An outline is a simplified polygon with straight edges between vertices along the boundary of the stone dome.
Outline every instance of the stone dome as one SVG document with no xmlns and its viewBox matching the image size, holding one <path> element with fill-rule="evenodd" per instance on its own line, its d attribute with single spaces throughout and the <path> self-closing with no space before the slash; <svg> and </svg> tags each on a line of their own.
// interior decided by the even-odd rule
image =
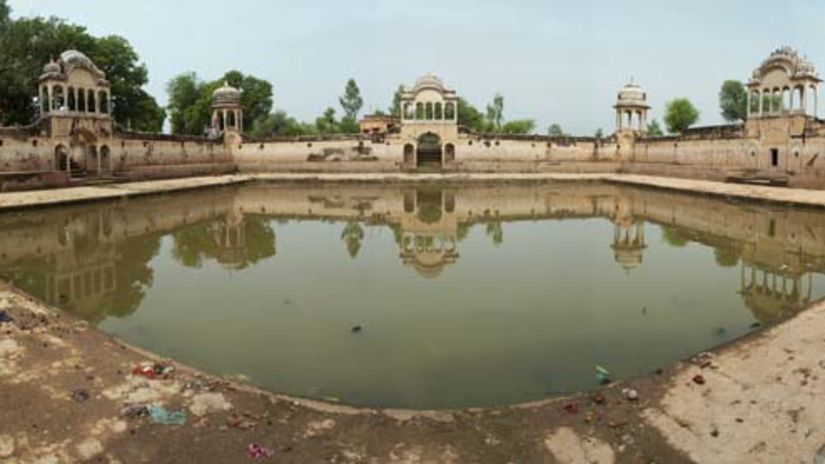
<svg viewBox="0 0 825 464">
<path fill-rule="evenodd" d="M 760 67 L 753 72 L 751 82 L 756 83 L 760 82 L 763 76 L 768 73 L 771 69 L 782 68 L 787 72 L 790 78 L 803 78 L 808 77 L 818 79 L 818 74 L 813 63 L 801 55 L 791 47 L 785 46 L 775 50 L 761 63 Z"/>
<path fill-rule="evenodd" d="M 229 85 L 226 81 L 222 86 L 216 89 L 213 93 L 213 104 L 222 104 L 239 105 L 241 101 L 241 91 L 238 89 Z"/>
<path fill-rule="evenodd" d="M 442 92 L 446 89 L 444 86 L 443 81 L 436 76 L 432 74 L 427 74 L 416 81 L 415 85 L 414 90 L 417 91 L 427 88 L 433 89 Z"/>
<path fill-rule="evenodd" d="M 61 67 L 58 63 L 53 60 L 50 61 L 50 62 L 46 64 L 43 68 L 43 73 L 46 74 L 58 74 L 62 73 L 62 69 Z"/>
<path fill-rule="evenodd" d="M 60 56 L 59 63 L 61 63 L 65 69 L 77 67 L 86 69 L 100 78 L 105 78 L 105 74 L 94 64 L 90 58 L 83 53 L 77 50 L 66 50 Z"/>
<path fill-rule="evenodd" d="M 646 106 L 647 95 L 641 87 L 631 82 L 623 87 L 619 93 L 617 99 L 617 106 Z"/>
</svg>

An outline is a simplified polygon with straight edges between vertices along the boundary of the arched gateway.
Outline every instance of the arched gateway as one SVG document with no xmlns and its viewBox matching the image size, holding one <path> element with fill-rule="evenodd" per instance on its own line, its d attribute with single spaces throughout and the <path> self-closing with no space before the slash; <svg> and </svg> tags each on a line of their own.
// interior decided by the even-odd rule
<svg viewBox="0 0 825 464">
<path fill-rule="evenodd" d="M 441 138 L 436 134 L 430 132 L 421 135 L 418 140 L 416 155 L 417 165 L 419 167 L 425 166 L 440 167 L 442 166 L 442 149 Z"/>
</svg>

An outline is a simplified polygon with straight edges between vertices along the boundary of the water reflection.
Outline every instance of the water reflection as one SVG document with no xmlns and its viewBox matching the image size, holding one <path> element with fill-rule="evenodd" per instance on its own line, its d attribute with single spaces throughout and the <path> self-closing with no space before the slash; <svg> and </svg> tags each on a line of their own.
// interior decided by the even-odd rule
<svg viewBox="0 0 825 464">
<path fill-rule="evenodd" d="M 812 272 L 822 273 L 825 256 L 825 216 L 814 211 L 774 209 L 611 186 L 574 184 L 569 186 L 481 187 L 471 189 L 342 187 L 317 189 L 260 185 L 114 203 L 34 211 L 0 216 L 4 239 L 0 243 L 0 265 L 2 276 L 35 295 L 95 323 L 108 316 L 125 317 L 136 311 L 154 281 L 151 260 L 159 253 L 162 236 L 169 235 L 173 241 L 172 257 L 184 267 L 198 269 L 211 260 L 231 271 L 241 271 L 276 255 L 276 219 L 280 221 L 316 219 L 345 223 L 340 238 L 350 258 L 357 260 L 366 236 L 365 227 L 377 225 L 389 227 L 394 234 L 401 262 L 422 278 L 435 279 L 458 262 L 460 243 L 474 226 L 482 226 L 493 247 L 505 243 L 502 222 L 605 217 L 615 224 L 611 247 L 616 264 L 628 273 L 644 265 L 646 227 L 660 225 L 664 241 L 674 247 L 686 247 L 695 242 L 713 248 L 716 263 L 722 267 L 741 267 L 741 288 L 735 289 L 758 320 L 766 323 L 782 319 L 812 302 Z"/>
<path fill-rule="evenodd" d="M 615 186 L 589 183 L 524 186 L 426 187 L 249 185 L 240 187 L 0 215 L 0 276 L 36 296 L 141 345 L 217 372 L 245 373 L 264 386 L 307 396 L 336 396 L 355 403 L 430 407 L 489 404 L 534 398 L 545 393 L 591 385 L 593 363 L 608 364 L 617 375 L 635 375 L 746 333 L 755 321 L 768 325 L 794 314 L 825 294 L 825 214 L 813 210 L 773 208 Z M 366 332 L 354 340 L 347 327 L 365 324 Z"/>
</svg>

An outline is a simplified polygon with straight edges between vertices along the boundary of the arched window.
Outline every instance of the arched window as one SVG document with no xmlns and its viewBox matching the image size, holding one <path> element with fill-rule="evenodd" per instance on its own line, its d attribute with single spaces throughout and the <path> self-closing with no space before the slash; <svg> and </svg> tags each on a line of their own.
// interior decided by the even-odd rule
<svg viewBox="0 0 825 464">
<path fill-rule="evenodd" d="M 91 113 L 92 113 L 96 112 L 96 99 L 94 90 L 89 89 L 88 94 L 87 106 L 88 105 L 87 111 Z"/>
<path fill-rule="evenodd" d="M 425 114 L 424 107 L 423 103 L 419 102 L 417 103 L 416 104 L 416 119 L 419 120 L 424 120 L 425 118 Z"/>
<path fill-rule="evenodd" d="M 757 91 L 752 91 L 751 93 L 750 104 L 750 109 L 749 107 L 750 114 L 758 114 L 759 112 L 759 105 L 760 93 Z"/>
<path fill-rule="evenodd" d="M 227 127 L 230 128 L 236 128 L 236 118 L 235 113 L 234 111 L 230 111 L 228 112 L 227 123 Z"/>
<path fill-rule="evenodd" d="M 100 91 L 99 94 L 99 98 L 98 100 L 100 108 L 100 112 L 104 114 L 108 114 L 109 112 L 109 107 L 108 94 L 104 91 Z"/>
<path fill-rule="evenodd" d="M 762 93 L 762 113 L 767 115 L 772 113 L 772 107 L 771 105 L 772 101 L 772 97 L 770 89 L 764 89 Z"/>
<path fill-rule="evenodd" d="M 782 93 L 782 112 L 788 112 L 792 109 L 791 92 L 789 88 L 783 88 Z"/>
<path fill-rule="evenodd" d="M 63 87 L 59 85 L 55 85 L 53 88 L 52 93 L 54 101 L 52 108 L 59 111 L 64 108 L 65 102 Z"/>
<path fill-rule="evenodd" d="M 49 102 L 49 96 L 48 87 L 44 86 L 41 90 L 40 103 L 41 101 L 41 111 L 44 113 L 48 113 L 50 109 Z"/>
<path fill-rule="evenodd" d="M 67 101 L 68 111 L 72 111 L 72 112 L 77 110 L 77 103 L 76 98 L 75 89 L 71 87 L 68 88 L 68 92 Z"/>
<path fill-rule="evenodd" d="M 435 105 L 435 119 L 438 120 L 442 120 L 444 119 L 442 103 L 438 102 Z"/>
<path fill-rule="evenodd" d="M 817 118 L 818 114 L 818 91 L 817 86 L 811 85 L 806 92 L 806 98 L 808 98 L 807 107 L 808 114 Z"/>
<path fill-rule="evenodd" d="M 86 93 L 85 89 L 78 89 L 78 94 L 77 111 L 83 112 L 87 112 Z"/>
<path fill-rule="evenodd" d="M 414 119 L 415 115 L 413 111 L 411 103 L 407 102 L 408 103 L 404 103 L 403 110 L 403 115 L 404 119 L 410 120 Z"/>
<path fill-rule="evenodd" d="M 797 86 L 794 90 L 794 95 L 795 109 L 800 111 L 803 109 L 804 95 L 804 88 L 801 86 Z"/>
<path fill-rule="evenodd" d="M 433 103 L 429 102 L 427 103 L 426 104 L 426 112 L 425 119 L 429 121 L 433 120 L 434 118 L 434 114 Z"/>
<path fill-rule="evenodd" d="M 455 108 L 455 104 L 452 102 L 448 102 L 445 106 L 445 116 L 444 116 L 446 120 L 454 120 L 456 117 Z"/>
</svg>

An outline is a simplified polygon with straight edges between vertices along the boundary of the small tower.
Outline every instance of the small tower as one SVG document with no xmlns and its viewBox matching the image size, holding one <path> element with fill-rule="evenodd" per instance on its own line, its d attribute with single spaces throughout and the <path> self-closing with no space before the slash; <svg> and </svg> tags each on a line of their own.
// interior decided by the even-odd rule
<svg viewBox="0 0 825 464">
<path fill-rule="evenodd" d="M 647 95 L 642 89 L 631 80 L 618 94 L 617 102 L 614 106 L 616 113 L 616 122 L 617 132 L 634 132 L 642 134 L 646 133 L 647 119 L 647 115 L 650 108 L 646 103 Z"/>
<path fill-rule="evenodd" d="M 226 132 L 235 132 L 239 133 L 243 132 L 243 110 L 241 104 L 241 91 L 225 82 L 223 86 L 220 87 L 213 92 L 212 111 L 211 133 L 218 134 Z"/>
</svg>

